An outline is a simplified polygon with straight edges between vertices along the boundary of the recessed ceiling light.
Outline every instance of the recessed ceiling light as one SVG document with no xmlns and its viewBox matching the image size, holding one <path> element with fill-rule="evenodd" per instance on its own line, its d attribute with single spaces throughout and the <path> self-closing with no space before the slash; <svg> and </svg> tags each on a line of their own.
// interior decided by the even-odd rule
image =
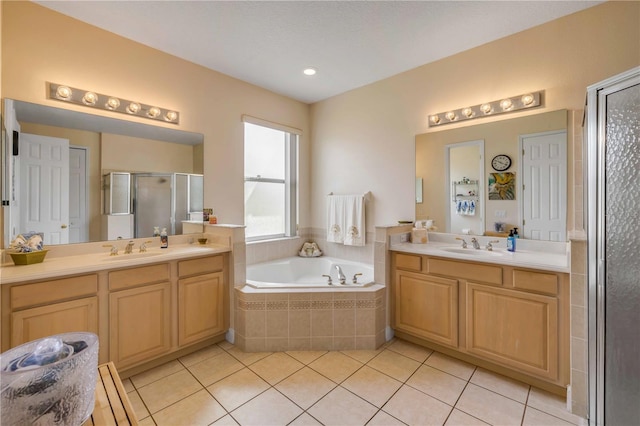
<svg viewBox="0 0 640 426">
<path fill-rule="evenodd" d="M 303 73 L 308 76 L 311 76 L 316 74 L 316 69 L 312 68 L 307 68 L 303 70 Z"/>
</svg>

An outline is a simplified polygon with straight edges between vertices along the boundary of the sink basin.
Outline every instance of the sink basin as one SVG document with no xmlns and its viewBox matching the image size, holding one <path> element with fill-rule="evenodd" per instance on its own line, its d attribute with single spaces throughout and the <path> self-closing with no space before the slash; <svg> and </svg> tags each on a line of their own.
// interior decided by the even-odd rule
<svg viewBox="0 0 640 426">
<path fill-rule="evenodd" d="M 118 261 L 131 260 L 151 257 L 159 255 L 164 253 L 158 252 L 142 252 L 144 253 L 121 254 L 114 256 L 108 256 L 102 259 L 102 261 Z"/>
<path fill-rule="evenodd" d="M 456 247 L 447 247 L 440 250 L 450 253 L 468 255 L 482 257 L 502 256 L 502 253 L 497 252 L 493 251 L 488 251 L 484 249 L 479 249 L 481 250 L 470 248 L 465 248 L 467 249 Z"/>
</svg>

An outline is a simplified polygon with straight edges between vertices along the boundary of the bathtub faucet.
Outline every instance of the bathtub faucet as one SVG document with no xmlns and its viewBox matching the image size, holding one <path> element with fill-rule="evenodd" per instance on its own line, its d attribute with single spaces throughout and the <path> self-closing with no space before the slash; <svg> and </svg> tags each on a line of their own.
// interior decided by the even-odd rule
<svg viewBox="0 0 640 426">
<path fill-rule="evenodd" d="M 346 284 L 346 277 L 343 272 L 340 266 L 341 265 L 335 265 L 336 268 L 338 272 L 339 281 L 342 285 Z"/>
</svg>

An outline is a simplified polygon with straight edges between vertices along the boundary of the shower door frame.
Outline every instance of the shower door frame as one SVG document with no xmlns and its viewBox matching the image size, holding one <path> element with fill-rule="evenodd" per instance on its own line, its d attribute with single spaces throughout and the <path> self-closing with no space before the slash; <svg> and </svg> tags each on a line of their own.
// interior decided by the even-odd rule
<svg viewBox="0 0 640 426">
<path fill-rule="evenodd" d="M 589 425 L 605 425 L 605 402 L 604 398 L 605 368 L 605 288 L 606 275 L 605 264 L 605 192 L 606 186 L 605 175 L 606 109 L 606 97 L 611 94 L 640 83 L 640 66 L 587 87 L 587 112 L 586 117 L 587 139 L 587 190 L 584 197 L 587 201 L 588 247 L 587 257 L 588 263 L 588 369 L 589 407 L 588 411 Z"/>
</svg>

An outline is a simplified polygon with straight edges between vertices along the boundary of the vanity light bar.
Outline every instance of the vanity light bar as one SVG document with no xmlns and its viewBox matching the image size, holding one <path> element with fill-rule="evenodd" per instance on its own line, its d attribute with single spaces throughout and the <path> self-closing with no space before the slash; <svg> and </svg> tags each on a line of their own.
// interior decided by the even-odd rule
<svg viewBox="0 0 640 426">
<path fill-rule="evenodd" d="M 89 91 L 55 83 L 48 83 L 49 87 L 49 98 L 56 100 L 99 109 L 103 110 L 112 111 L 174 124 L 179 124 L 179 112 L 172 110 L 144 104 L 137 102 Z"/>
<path fill-rule="evenodd" d="M 541 99 L 542 91 L 538 91 L 484 103 L 481 104 L 429 115 L 429 127 L 439 126 L 451 123 L 500 114 L 509 113 L 526 109 L 537 107 L 541 105 Z"/>
</svg>

